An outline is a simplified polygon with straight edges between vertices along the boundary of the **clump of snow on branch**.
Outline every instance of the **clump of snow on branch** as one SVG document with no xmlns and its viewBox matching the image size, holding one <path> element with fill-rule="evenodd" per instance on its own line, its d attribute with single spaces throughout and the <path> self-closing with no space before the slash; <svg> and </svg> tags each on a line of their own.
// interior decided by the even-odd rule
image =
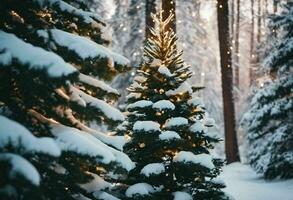
<svg viewBox="0 0 293 200">
<path fill-rule="evenodd" d="M 187 93 L 186 92 L 190 94 L 192 94 L 193 91 L 191 85 L 189 83 L 185 82 L 183 82 L 179 87 L 173 90 L 168 90 L 166 93 L 167 96 L 173 96 L 178 95 L 183 93 Z"/>
<path fill-rule="evenodd" d="M 143 196 L 147 196 L 150 195 L 150 194 L 155 192 L 154 188 L 150 185 L 146 183 L 138 183 L 136 184 L 135 184 L 131 186 L 127 189 L 125 194 L 126 194 L 127 197 L 135 197 L 137 195 Z"/>
<path fill-rule="evenodd" d="M 202 122 L 197 120 L 194 124 L 191 125 L 189 129 L 191 129 L 189 130 L 196 133 L 200 132 L 199 133 L 203 131 L 204 130 L 204 126 L 203 126 Z"/>
<path fill-rule="evenodd" d="M 48 154 L 52 156 L 60 156 L 61 152 L 59 148 L 53 139 L 51 138 L 44 137 L 38 138 L 33 135 L 24 127 L 16 122 L 9 119 L 3 116 L 0 116 L 0 148 L 3 148 L 11 144 L 14 148 L 18 149 L 18 148 L 25 152 L 29 153 L 30 152 L 35 152 Z"/>
<path fill-rule="evenodd" d="M 95 14 L 92 12 L 83 11 L 83 10 L 76 8 L 69 4 L 64 1 L 60 0 L 33 0 L 36 2 L 42 7 L 51 6 L 57 6 L 61 11 L 66 12 L 71 14 L 73 13 L 77 16 L 81 17 L 85 23 L 91 23 L 94 27 L 94 25 L 98 25 L 96 21 L 102 21 L 99 15 Z"/>
<path fill-rule="evenodd" d="M 89 193 L 97 192 L 98 191 L 107 189 L 111 188 L 111 184 L 99 176 L 95 174 L 89 172 L 87 173 L 93 177 L 93 178 L 90 182 L 83 184 L 79 185 L 83 188 Z"/>
<path fill-rule="evenodd" d="M 142 168 L 141 173 L 142 174 L 146 176 L 147 177 L 151 176 L 152 175 L 156 175 L 161 173 L 165 171 L 165 169 L 164 164 L 160 163 L 151 163 L 147 165 Z"/>
<path fill-rule="evenodd" d="M 74 67 L 64 61 L 62 58 L 55 54 L 38 47 L 36 47 L 30 44 L 25 42 L 17 37 L 13 34 L 7 33 L 0 30 L 0 41 L 1 39 L 0 48 L 0 63 L 5 66 L 10 65 L 14 59 L 25 65 L 27 65 L 29 69 L 40 70 L 46 70 L 49 76 L 54 77 L 59 77 L 68 75 L 77 71 Z"/>
<path fill-rule="evenodd" d="M 154 131 L 160 131 L 160 124 L 156 123 L 158 122 L 150 121 L 136 121 L 133 126 L 133 130 L 136 131 L 147 131 L 145 132 Z"/>
<path fill-rule="evenodd" d="M 181 139 L 180 135 L 176 132 L 174 131 L 163 131 L 159 136 L 160 139 L 163 140 L 167 140 L 165 141 L 176 139 Z"/>
<path fill-rule="evenodd" d="M 187 104 L 188 102 L 188 106 L 189 105 L 196 107 L 197 106 L 203 105 L 203 103 L 201 99 L 197 97 L 192 97 L 192 99 L 188 100 Z"/>
<path fill-rule="evenodd" d="M 139 108 L 143 108 L 148 107 L 153 105 L 153 102 L 151 101 L 145 100 L 141 100 L 140 101 L 136 101 L 136 102 L 131 104 L 126 108 L 128 109 Z"/>
<path fill-rule="evenodd" d="M 116 94 L 114 95 L 119 95 L 119 92 L 115 89 L 110 86 L 104 82 L 100 80 L 98 80 L 89 76 L 85 75 L 81 73 L 79 75 L 79 80 L 84 83 L 98 88 L 106 92 Z"/>
<path fill-rule="evenodd" d="M 198 164 L 207 168 L 212 169 L 215 167 L 212 161 L 212 156 L 208 154 L 200 154 L 196 155 L 191 152 L 185 151 L 180 151 L 180 152 L 176 154 L 173 158 L 173 161 L 176 162 L 191 163 Z"/>
<path fill-rule="evenodd" d="M 20 175 L 24 177 L 25 177 L 25 179 L 29 181 L 33 184 L 35 185 L 39 185 L 40 183 L 40 174 L 32 164 L 22 157 L 18 155 L 10 153 L 1 153 L 0 156 L 0 161 L 7 161 L 11 164 L 11 168 L 8 175 L 11 179 L 15 178 Z"/>
<path fill-rule="evenodd" d="M 74 93 L 80 97 L 87 105 L 93 106 L 100 110 L 106 117 L 115 121 L 124 121 L 125 118 L 123 114 L 117 109 L 111 106 L 104 101 L 101 100 L 91 96 L 74 87 L 71 87 L 72 93 Z"/>
<path fill-rule="evenodd" d="M 163 65 L 159 67 L 158 70 L 159 73 L 167 77 L 172 77 L 173 75 L 170 71 L 166 66 Z"/>
<path fill-rule="evenodd" d="M 165 126 L 166 127 L 171 128 L 169 127 L 180 126 L 186 125 L 188 124 L 188 120 L 186 118 L 182 117 L 173 117 L 175 118 L 171 118 L 166 121 Z"/>
<path fill-rule="evenodd" d="M 111 162 L 117 162 L 120 166 L 129 171 L 136 165 L 132 162 L 127 155 L 119 151 L 108 146 L 93 136 L 87 133 L 81 131 L 77 129 L 60 125 L 52 125 L 54 134 L 57 142 L 60 146 L 62 150 L 67 151 L 72 151 L 97 158 L 97 162 L 101 162 L 107 164 Z"/>
<path fill-rule="evenodd" d="M 156 102 L 155 102 L 152 107 L 159 110 L 163 110 L 167 109 L 174 110 L 175 108 L 175 106 L 171 101 L 167 100 L 161 100 Z"/>
<path fill-rule="evenodd" d="M 172 200 L 192 200 L 193 199 L 191 195 L 185 192 L 178 191 L 173 193 L 174 199 Z"/>
</svg>

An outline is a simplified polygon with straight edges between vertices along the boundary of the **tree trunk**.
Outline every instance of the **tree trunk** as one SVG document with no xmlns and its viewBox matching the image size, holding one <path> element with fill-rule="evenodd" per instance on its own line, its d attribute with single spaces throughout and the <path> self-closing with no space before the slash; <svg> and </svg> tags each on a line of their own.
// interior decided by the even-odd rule
<svg viewBox="0 0 293 200">
<path fill-rule="evenodd" d="M 261 40 L 261 23 L 262 19 L 261 12 L 261 0 L 258 0 L 257 11 L 257 29 L 256 38 L 258 47 L 260 46 Z M 260 55 L 258 50 L 256 53 L 256 59 L 255 61 L 256 67 L 259 67 L 260 59 Z"/>
<path fill-rule="evenodd" d="M 264 4 L 263 8 L 264 6 L 263 13 L 263 23 L 264 27 L 266 27 L 268 15 L 268 0 L 264 0 Z"/>
<path fill-rule="evenodd" d="M 278 10 L 278 0 L 274 0 L 273 3 L 273 10 L 274 14 L 276 14 Z"/>
<path fill-rule="evenodd" d="M 176 0 L 162 0 L 162 10 L 164 11 L 163 14 L 163 20 L 167 19 L 171 12 L 174 16 L 172 23 L 170 23 L 170 26 L 166 28 L 168 29 L 169 28 L 173 29 L 174 33 L 176 33 Z"/>
<path fill-rule="evenodd" d="M 251 0 L 251 27 L 250 44 L 250 66 L 249 71 L 250 85 L 254 84 L 253 83 L 254 77 L 253 65 L 255 56 L 254 53 L 254 32 L 255 22 L 254 5 L 254 0 Z"/>
<path fill-rule="evenodd" d="M 156 0 L 146 0 L 145 7 L 145 38 L 149 38 L 150 34 L 150 30 L 149 29 L 153 27 L 154 27 L 154 23 L 152 18 L 151 15 L 152 13 L 156 13 Z"/>
<path fill-rule="evenodd" d="M 235 84 L 238 89 L 239 87 L 240 82 L 239 77 L 239 66 L 240 68 L 239 61 L 239 42 L 240 20 L 240 0 L 237 0 L 237 13 L 236 20 L 235 37 L 235 54 L 234 58 L 235 58 L 234 62 L 235 72 Z"/>
<path fill-rule="evenodd" d="M 201 2 L 200 1 L 196 1 L 195 5 L 196 11 L 197 20 L 198 18 L 200 20 L 201 19 L 200 10 L 201 6 Z"/>
<path fill-rule="evenodd" d="M 234 23 L 235 9 L 235 0 L 231 0 L 231 34 L 232 42 L 234 39 Z"/>
<path fill-rule="evenodd" d="M 258 45 L 260 44 L 261 40 L 261 18 L 262 20 L 261 11 L 261 6 L 262 8 L 261 4 L 261 0 L 258 0 L 258 7 L 257 14 L 258 18 L 257 19 L 257 41 Z M 258 59 L 259 61 L 259 58 Z"/>
<path fill-rule="evenodd" d="M 219 47 L 220 51 L 221 64 L 222 86 L 224 113 L 225 137 L 226 158 L 228 163 L 236 162 L 240 160 L 238 149 L 237 139 L 235 127 L 235 116 L 233 96 L 233 74 L 231 64 L 231 54 L 228 54 L 229 49 L 230 45 L 229 26 L 228 0 L 218 0 L 217 8 L 218 20 Z"/>
<path fill-rule="evenodd" d="M 278 10 L 278 0 L 274 0 L 273 3 L 273 13 L 276 14 Z M 275 29 L 273 31 L 273 36 L 276 37 L 277 37 L 277 33 Z"/>
</svg>

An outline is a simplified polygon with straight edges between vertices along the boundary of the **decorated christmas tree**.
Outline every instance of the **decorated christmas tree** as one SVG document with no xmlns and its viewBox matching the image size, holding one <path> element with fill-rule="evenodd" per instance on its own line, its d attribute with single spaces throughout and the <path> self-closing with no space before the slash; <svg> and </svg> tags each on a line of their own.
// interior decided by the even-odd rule
<svg viewBox="0 0 293 200">
<path fill-rule="evenodd" d="M 270 34 L 268 38 L 269 47 L 266 54 L 263 68 L 269 78 L 267 81 L 262 83 L 253 96 L 247 112 L 243 118 L 243 127 L 247 127 L 249 146 L 249 158 L 252 166 L 267 179 L 278 178 L 293 178 L 293 137 L 292 133 L 293 123 L 293 105 L 292 96 L 293 80 L 292 69 L 293 59 L 292 55 L 293 39 L 293 24 L 292 20 L 293 14 L 293 2 L 289 2 L 283 4 L 281 13 L 276 15 L 271 16 L 271 20 L 269 26 Z"/>
<path fill-rule="evenodd" d="M 228 199 L 226 195 L 220 189 L 226 186 L 217 178 L 223 162 L 219 159 L 213 157 L 209 152 L 213 147 L 213 143 L 220 142 L 219 138 L 209 135 L 208 128 L 214 126 L 214 120 L 207 117 L 204 106 L 200 99 L 196 97 L 195 92 L 201 88 L 191 86 L 187 81 L 192 75 L 189 66 L 185 64 L 181 58 L 182 54 L 176 47 L 177 38 L 173 31 L 167 28 L 173 17 L 172 13 L 166 20 L 162 19 L 162 10 L 159 15 L 153 15 L 153 19 L 155 23 L 155 27 L 151 29 L 151 35 L 146 44 L 144 51 L 144 62 L 140 67 L 134 79 L 134 83 L 129 88 L 127 121 L 122 124 L 119 128 L 119 132 L 125 132 L 129 140 L 125 147 L 125 151 L 136 164 L 136 168 L 131 171 L 128 178 L 128 182 L 129 186 L 125 193 L 127 199 L 174 199 L 179 200 L 186 199 L 206 199 L 213 200 Z"/>
<path fill-rule="evenodd" d="M 127 68 L 128 60 L 122 56 L 111 51 L 107 46 L 110 42 L 110 37 L 107 33 L 106 25 L 99 16 L 91 12 L 87 4 L 81 1 L 45 0 L 2 0 L 0 8 L 0 136 L 0 197 L 6 199 L 117 199 L 110 194 L 115 178 L 122 176 L 134 166 L 128 157 L 120 151 L 125 142 L 123 137 L 110 136 L 92 128 L 91 124 L 99 124 L 112 128 L 125 119 L 123 114 L 110 104 L 119 96 L 117 91 L 104 82 Z"/>
</svg>

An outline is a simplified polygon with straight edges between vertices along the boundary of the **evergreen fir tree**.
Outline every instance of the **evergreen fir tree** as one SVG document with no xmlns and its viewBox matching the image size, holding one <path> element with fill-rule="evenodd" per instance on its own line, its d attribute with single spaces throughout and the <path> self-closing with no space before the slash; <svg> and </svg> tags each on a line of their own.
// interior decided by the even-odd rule
<svg viewBox="0 0 293 200">
<path fill-rule="evenodd" d="M 283 11 L 279 14 L 272 16 L 269 25 L 270 34 L 268 40 L 269 47 L 264 59 L 264 68 L 270 79 L 258 88 L 253 96 L 247 112 L 244 116 L 242 124 L 247 128 L 248 133 L 247 137 L 250 145 L 249 159 L 252 166 L 267 179 L 278 178 L 293 178 L 293 137 L 292 133 L 293 123 L 293 103 L 292 99 L 293 77 L 292 71 L 293 57 L 293 23 L 292 19 L 293 15 L 293 2 L 288 1 L 283 7 Z"/>
<path fill-rule="evenodd" d="M 182 53 L 177 50 L 176 45 L 177 37 L 171 29 L 167 30 L 168 25 L 174 16 L 172 14 L 163 22 L 161 10 L 159 16 L 152 15 L 155 22 L 155 28 L 151 28 L 151 36 L 148 40 L 144 49 L 144 62 L 140 67 L 134 79 L 134 83 L 129 87 L 128 104 L 127 108 L 128 112 L 128 120 L 120 127 L 119 131 L 127 133 L 130 138 L 124 150 L 136 164 L 136 168 L 131 171 L 128 178 L 128 182 L 129 186 L 125 193 L 127 199 L 177 199 L 208 199 L 210 200 L 229 199 L 220 189 L 226 186 L 216 178 L 220 172 L 220 168 L 223 163 L 220 159 L 213 158 L 210 154 L 210 149 L 213 148 L 213 144 L 221 140 L 208 134 L 208 128 L 214 126 L 214 120 L 208 118 L 203 105 L 200 100 L 196 97 L 194 92 L 200 89 L 190 85 L 187 81 L 192 75 L 189 67 L 181 60 Z"/>
<path fill-rule="evenodd" d="M 117 91 L 105 83 L 102 79 L 109 80 L 116 74 L 125 70 L 128 64 L 128 60 L 106 48 L 110 42 L 110 38 L 105 30 L 106 25 L 99 16 L 91 12 L 87 3 L 83 1 L 43 0 L 2 0 L 0 8 L 0 105 L 0 168 L 0 196 L 6 199 L 80 199 L 84 198 L 95 199 L 117 199 L 111 194 L 112 184 L 116 182 L 113 178 L 123 176 L 129 170 L 133 168 L 133 164 L 128 157 L 120 151 L 125 141 L 123 137 L 113 136 L 95 130 L 89 127 L 94 122 L 112 127 L 124 120 L 123 114 L 109 104 L 119 96 Z"/>
</svg>

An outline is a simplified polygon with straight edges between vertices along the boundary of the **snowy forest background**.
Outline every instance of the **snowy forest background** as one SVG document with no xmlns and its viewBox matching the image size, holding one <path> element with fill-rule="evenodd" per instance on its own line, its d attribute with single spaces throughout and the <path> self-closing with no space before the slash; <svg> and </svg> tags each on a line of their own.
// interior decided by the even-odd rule
<svg viewBox="0 0 293 200">
<path fill-rule="evenodd" d="M 233 89 L 237 127 L 236 127 L 241 159 L 243 162 L 247 162 L 247 134 L 246 125 L 240 123 L 244 115 L 249 108 L 249 103 L 255 91 L 259 88 L 263 87 L 270 77 L 265 69 L 264 71 L 264 60 L 273 42 L 271 41 L 274 28 L 269 27 L 270 19 L 272 15 L 281 11 L 280 5 L 287 1 L 269 1 L 265 0 L 259 1 L 252 1 L 229 1 L 229 12 L 231 43 L 232 65 L 236 68 L 240 66 L 236 75 L 234 68 L 234 78 L 238 75 L 239 82 L 234 81 Z M 224 139 L 224 127 L 221 78 L 221 72 L 217 24 L 217 10 L 215 5 L 218 1 L 206 0 L 201 1 L 187 0 L 176 2 L 177 33 L 179 40 L 178 45 L 183 51 L 184 60 L 191 65 L 196 74 L 190 79 L 190 83 L 196 85 L 206 87 L 200 94 L 205 103 L 207 110 L 216 121 L 217 126 L 215 131 Z M 113 29 L 114 38 L 113 48 L 118 50 L 122 54 L 129 58 L 133 67 L 138 66 L 141 60 L 145 30 L 145 1 L 108 1 L 108 6 L 112 8 L 105 16 L 109 21 Z M 116 88 L 120 88 L 122 95 L 121 101 L 123 102 L 123 94 L 127 85 L 124 80 L 131 80 L 130 76 L 135 74 L 130 72 L 128 75 L 121 75 L 115 80 L 113 84 Z M 221 156 L 225 157 L 224 143 L 220 143 L 216 148 L 216 152 Z M 161 1 L 157 1 L 158 6 Z"/>
<path fill-rule="evenodd" d="M 87 0 L 4 0 L 0 4 L 0 199 L 101 199 L 106 200 L 129 199 L 164 199 L 185 200 L 200 199 L 273 200 L 277 198 L 291 200 L 293 187 L 293 105 L 292 98 L 293 72 L 293 0 L 287 0 Z M 167 32 L 165 26 L 177 34 L 178 40 L 166 49 L 172 56 L 160 59 L 155 58 L 165 49 L 158 44 L 163 40 L 160 35 L 165 31 L 165 42 L 174 40 Z M 152 77 L 158 77 L 162 83 L 176 82 L 174 88 L 158 88 L 159 84 L 152 86 Z M 161 6 L 165 9 L 160 19 L 152 19 L 151 12 L 160 13 Z M 169 19 L 165 13 L 173 13 L 175 21 L 164 24 L 163 19 Z M 165 97 L 148 94 L 145 84 Z M 166 60 L 177 61 L 179 67 L 174 69 Z M 198 136 L 185 136 L 189 131 Z M 145 135 L 157 134 L 157 139 Z M 165 155 L 156 157 L 156 151 Z M 181 49 L 184 53 L 177 58 Z M 186 143 L 177 142 L 185 139 Z"/>
</svg>

